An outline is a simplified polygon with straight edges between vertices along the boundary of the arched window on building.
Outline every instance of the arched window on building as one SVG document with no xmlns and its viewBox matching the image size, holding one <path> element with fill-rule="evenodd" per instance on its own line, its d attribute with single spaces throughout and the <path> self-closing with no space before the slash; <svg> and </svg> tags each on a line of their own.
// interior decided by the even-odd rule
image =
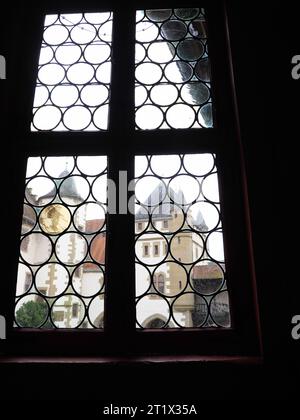
<svg viewBox="0 0 300 420">
<path fill-rule="evenodd" d="M 154 275 L 154 284 L 157 291 L 161 293 L 164 293 L 165 285 L 165 279 L 163 274 L 158 274 L 160 275 Z"/>
<path fill-rule="evenodd" d="M 155 318 L 149 321 L 145 326 L 145 328 L 162 328 L 165 324 L 165 322 L 161 319 L 157 317 L 158 318 Z"/>
</svg>

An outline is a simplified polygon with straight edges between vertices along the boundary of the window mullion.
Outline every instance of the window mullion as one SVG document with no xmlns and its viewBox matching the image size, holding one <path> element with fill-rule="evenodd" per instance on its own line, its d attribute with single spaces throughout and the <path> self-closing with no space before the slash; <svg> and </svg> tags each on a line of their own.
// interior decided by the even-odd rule
<svg viewBox="0 0 300 420">
<path fill-rule="evenodd" d="M 134 157 L 131 152 L 132 131 L 134 130 L 134 50 L 135 28 L 135 11 L 124 12 L 117 11 L 114 13 L 113 36 L 112 78 L 109 129 L 112 135 L 113 152 L 109 154 L 108 164 L 109 178 L 116 187 L 116 214 L 108 214 L 107 272 L 105 316 L 105 331 L 117 341 L 116 352 L 126 351 L 125 344 L 130 342 L 129 335 L 134 329 L 135 321 L 134 290 L 134 215 L 126 214 L 127 206 L 127 182 L 134 177 Z M 110 196 L 110 201 L 115 197 Z"/>
<path fill-rule="evenodd" d="M 134 127 L 134 67 L 135 35 L 135 12 L 130 10 L 125 12 L 118 10 L 113 15 L 112 62 L 111 90 L 110 105 L 110 110 L 109 125 L 110 129 L 115 135 L 115 140 L 116 146 L 120 147 L 128 139 L 128 135 Z"/>
</svg>

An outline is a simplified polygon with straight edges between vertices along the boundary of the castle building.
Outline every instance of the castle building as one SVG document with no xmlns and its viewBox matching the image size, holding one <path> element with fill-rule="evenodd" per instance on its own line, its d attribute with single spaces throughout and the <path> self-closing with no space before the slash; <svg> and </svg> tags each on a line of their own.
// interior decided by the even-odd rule
<svg viewBox="0 0 300 420">
<path fill-rule="evenodd" d="M 102 228 L 105 224 L 105 220 L 88 217 L 76 176 L 72 176 L 59 183 L 46 194 L 38 196 L 27 187 L 25 196 L 28 203 L 24 205 L 22 231 L 25 235 L 21 242 L 20 252 L 22 261 L 19 265 L 17 288 L 17 295 L 26 295 L 21 301 L 46 301 L 52 306 L 51 315 L 52 322 L 59 328 L 95 328 L 103 327 L 104 311 L 104 275 L 106 232 Z M 223 279 L 222 268 L 209 259 L 204 245 L 207 227 L 200 211 L 193 215 L 187 206 L 182 191 L 169 190 L 169 195 L 165 194 L 160 183 L 139 207 L 135 216 L 136 248 L 136 297 L 137 328 L 160 328 L 196 327 L 201 325 L 210 326 L 214 324 L 208 316 L 208 304 L 211 299 L 204 300 L 203 295 L 209 295 L 222 286 Z M 228 318 L 229 314 L 228 303 L 225 298 L 211 303 L 214 312 Z M 60 179 L 69 174 L 61 174 Z M 181 202 L 182 206 L 175 204 Z"/>
</svg>

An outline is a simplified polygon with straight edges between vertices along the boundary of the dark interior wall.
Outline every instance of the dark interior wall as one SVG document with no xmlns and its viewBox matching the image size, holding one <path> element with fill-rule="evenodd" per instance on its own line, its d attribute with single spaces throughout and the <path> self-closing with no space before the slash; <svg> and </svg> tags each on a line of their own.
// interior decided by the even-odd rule
<svg viewBox="0 0 300 420">
<path fill-rule="evenodd" d="M 297 260 L 293 238 L 297 231 L 296 210 L 293 205 L 293 200 L 297 186 L 297 154 L 295 154 L 295 134 L 297 130 L 297 101 L 300 91 L 300 84 L 291 77 L 291 59 L 297 52 L 297 9 L 291 2 L 267 4 L 259 7 L 258 13 L 249 13 L 249 9 L 230 1 L 231 7 L 233 46 L 233 59 L 236 70 L 236 83 L 239 106 L 242 137 L 246 162 L 255 259 L 265 359 L 276 363 L 285 355 L 287 359 L 292 355 L 294 359 L 290 364 L 295 365 L 299 354 L 299 344 L 291 339 L 291 317 L 300 311 L 299 300 L 299 282 L 295 281 L 293 261 Z"/>
<path fill-rule="evenodd" d="M 298 270 L 289 270 L 293 264 L 289 227 L 294 226 L 293 215 L 285 199 L 288 192 L 296 194 L 291 185 L 297 163 L 291 167 L 288 156 L 295 151 L 293 145 L 294 133 L 288 133 L 287 128 L 293 129 L 292 120 L 296 121 L 297 113 L 288 100 L 288 92 L 296 98 L 300 91 L 300 83 L 290 79 L 290 60 L 292 55 L 300 54 L 300 49 L 293 34 L 294 11 L 292 6 L 272 3 L 272 7 L 232 1 L 228 2 L 229 23 L 232 40 L 232 51 L 241 126 L 241 130 L 248 180 L 250 211 L 253 233 L 253 240 L 264 351 L 264 362 L 262 366 L 243 366 L 239 365 L 196 363 L 123 365 L 0 365 L 3 399 L 54 399 L 100 400 L 109 402 L 128 401 L 169 401 L 178 402 L 213 399 L 297 399 L 296 381 L 300 374 L 299 347 L 300 341 L 291 340 L 291 317 L 300 311 L 299 305 Z M 5 179 L 10 171 L 16 150 L 12 147 L 9 153 L 1 152 L 1 180 Z M 1 49 L 0 54 L 6 54 L 7 60 L 14 52 L 8 48 L 11 30 L 7 24 L 2 29 L 6 43 Z M 1 146 L 5 144 L 10 127 L 6 127 L 4 118 L 5 104 L 1 99 Z M 2 216 L 4 232 L 2 238 L 9 234 L 12 213 L 6 210 Z M 7 96 L 5 81 L 1 81 L 1 98 Z M 8 196 L 9 183 L 4 183 L 2 198 Z M 6 247 L 3 262 L 10 261 L 10 249 Z M 292 151 L 286 152 L 285 145 L 290 145 Z M 66 386 L 66 378 L 69 383 L 78 386 Z M 8 202 L 12 209 L 15 203 Z M 0 297 L 5 305 L 5 296 Z M 1 281 L 10 281 L 6 277 Z"/>
</svg>

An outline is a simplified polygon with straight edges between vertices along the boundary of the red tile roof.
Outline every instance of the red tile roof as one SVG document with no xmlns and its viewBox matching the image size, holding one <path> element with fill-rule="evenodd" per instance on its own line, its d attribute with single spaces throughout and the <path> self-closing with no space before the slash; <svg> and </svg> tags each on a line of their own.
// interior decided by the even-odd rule
<svg viewBox="0 0 300 420">
<path fill-rule="evenodd" d="M 92 258 L 97 262 L 101 264 L 105 264 L 105 258 L 106 238 L 106 234 L 104 231 L 103 233 L 99 233 L 93 240 L 90 247 L 90 253 Z"/>
</svg>

